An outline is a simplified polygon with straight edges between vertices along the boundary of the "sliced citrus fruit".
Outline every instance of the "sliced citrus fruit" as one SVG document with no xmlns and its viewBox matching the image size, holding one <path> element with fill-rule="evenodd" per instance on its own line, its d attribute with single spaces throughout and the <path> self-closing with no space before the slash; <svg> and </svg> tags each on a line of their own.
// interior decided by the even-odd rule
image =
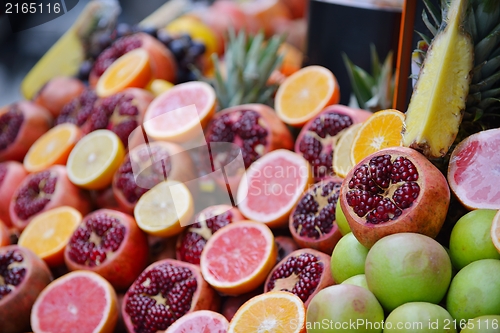
<svg viewBox="0 0 500 333">
<path fill-rule="evenodd" d="M 102 189 L 111 184 L 112 178 L 125 156 L 125 149 L 121 140 L 114 132 L 107 130 L 97 130 L 85 136 L 75 145 L 68 158 L 67 165 L 68 176 L 71 182 L 80 187 L 87 189 Z"/>
<path fill-rule="evenodd" d="M 65 165 L 71 151 L 78 141 L 82 136 L 82 132 L 78 126 L 70 123 L 63 123 L 52 128 L 32 144 L 23 161 L 25 169 L 29 172 L 37 172 L 46 169 L 51 166 L 57 164 Z"/>
<path fill-rule="evenodd" d="M 496 249 L 500 252 L 500 213 L 497 212 L 497 213 L 493 219 L 493 222 L 491 228 L 491 238 Z"/>
<path fill-rule="evenodd" d="M 73 233 L 82 219 L 82 214 L 77 210 L 68 206 L 62 206 L 44 212 L 36 216 L 23 231 L 19 239 L 18 244 L 31 250 L 47 263 L 50 267 L 56 267 L 64 263 L 64 251 L 67 244 Z"/>
<path fill-rule="evenodd" d="M 209 310 L 201 310 L 192 312 L 186 314 L 174 322 L 164 333 L 226 333 L 229 325 L 228 321 L 222 314 Z"/>
<path fill-rule="evenodd" d="M 319 113 L 323 109 L 329 105 L 338 103 L 340 99 L 340 90 L 336 79 L 332 72 L 326 68 L 321 66 L 308 66 L 297 71 L 285 79 L 278 89 L 275 100 L 275 108 L 278 115 L 285 123 L 293 126 L 300 127 Z"/>
<path fill-rule="evenodd" d="M 229 326 L 228 333 L 248 333 L 261 332 L 284 333 L 306 333 L 306 312 L 305 305 L 299 297 L 291 293 L 283 291 L 272 291 L 254 297 L 249 300 L 240 307 L 232 319 Z"/>
<path fill-rule="evenodd" d="M 215 111 L 216 96 L 214 89 L 207 83 L 198 81 L 194 81 L 177 85 L 155 98 L 146 111 L 144 118 L 144 128 L 147 135 L 156 140 L 163 141 L 184 142 L 192 138 L 196 135 L 200 125 L 204 128 Z M 186 116 L 186 107 L 195 105 L 198 117 Z"/>
<path fill-rule="evenodd" d="M 114 331 L 118 317 L 117 295 L 111 285 L 103 278 L 97 274 L 89 271 L 77 271 L 66 274 L 50 283 L 40 294 L 33 306 L 31 314 L 31 325 L 34 332 L 41 333 L 49 332 L 53 333 L 74 332 L 91 332 L 110 333 Z"/>
<path fill-rule="evenodd" d="M 153 93 L 155 97 L 159 96 L 160 95 L 166 91 L 174 87 L 174 86 L 175 85 L 170 82 L 160 79 L 154 79 L 148 84 L 147 89 L 148 90 Z"/>
<path fill-rule="evenodd" d="M 333 158 L 333 170 L 339 177 L 345 178 L 350 169 L 354 166 L 351 159 L 352 144 L 357 133 L 362 125 L 362 123 L 358 123 L 351 126 L 344 130 L 340 137 L 335 146 Z"/>
<path fill-rule="evenodd" d="M 188 188 L 183 183 L 169 180 L 161 182 L 141 196 L 134 209 L 134 214 L 137 224 L 142 230 L 151 235 L 163 237 L 167 237 L 177 235 L 183 230 L 183 226 L 188 224 L 194 212 L 194 205 L 192 196 Z"/>
<path fill-rule="evenodd" d="M 200 258 L 200 266 L 203 277 L 215 290 L 228 295 L 239 295 L 253 290 L 263 283 L 276 262 L 277 250 L 272 232 L 265 224 L 253 221 L 242 221 L 227 225 L 215 232 L 207 242 Z"/>
<path fill-rule="evenodd" d="M 351 156 L 351 160 L 354 166 L 355 165 L 367 156 L 384 148 L 393 147 L 402 145 L 402 132 L 404 124 L 405 115 L 400 111 L 392 109 L 388 109 L 386 110 L 378 111 L 368 118 L 359 129 L 352 143 Z"/>
<path fill-rule="evenodd" d="M 280 149 L 266 154 L 249 166 L 244 177 L 239 185 L 237 193 L 238 208 L 245 217 L 252 220 L 264 223 L 271 227 L 281 227 L 287 225 L 289 216 L 291 211 L 313 180 L 310 164 L 301 156 L 288 150 Z"/>
<path fill-rule="evenodd" d="M 127 88 L 132 87 L 145 88 L 152 79 L 152 72 L 150 58 L 148 52 L 142 48 L 138 48 L 125 54 L 113 62 L 100 77 L 96 85 L 96 92 L 99 97 L 106 97 L 117 93 Z"/>
</svg>

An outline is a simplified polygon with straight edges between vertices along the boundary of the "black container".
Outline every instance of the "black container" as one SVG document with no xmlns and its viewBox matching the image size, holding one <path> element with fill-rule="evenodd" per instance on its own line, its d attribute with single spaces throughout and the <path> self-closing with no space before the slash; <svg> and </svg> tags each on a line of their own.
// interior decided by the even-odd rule
<svg viewBox="0 0 500 333">
<path fill-rule="evenodd" d="M 398 1 L 341 0 L 309 0 L 308 32 L 305 65 L 321 65 L 331 70 L 337 78 L 340 87 L 341 97 L 341 104 L 348 104 L 351 93 L 351 86 L 346 68 L 342 58 L 343 51 L 357 65 L 371 73 L 370 43 L 374 43 L 382 61 L 391 49 L 394 53 L 394 59 L 397 59 L 398 42 L 402 9 L 401 5 L 391 6 L 387 3 L 398 3 Z M 384 5 L 372 5 L 373 2 Z"/>
</svg>

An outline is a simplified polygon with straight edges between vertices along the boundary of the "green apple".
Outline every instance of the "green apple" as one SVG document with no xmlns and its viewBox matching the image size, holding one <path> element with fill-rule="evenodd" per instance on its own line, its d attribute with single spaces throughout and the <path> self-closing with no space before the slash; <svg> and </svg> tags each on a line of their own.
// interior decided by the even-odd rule
<svg viewBox="0 0 500 333">
<path fill-rule="evenodd" d="M 353 233 L 349 233 L 342 237 L 334 248 L 331 259 L 331 267 L 332 277 L 336 283 L 341 283 L 345 280 L 355 275 L 363 274 L 365 269 L 365 260 L 369 250 L 358 242 Z"/>
<path fill-rule="evenodd" d="M 424 302 L 410 302 L 399 306 L 390 313 L 385 322 L 384 333 L 456 333 L 457 331 L 452 317 L 447 310 L 440 306 L 435 304 Z"/>
</svg>

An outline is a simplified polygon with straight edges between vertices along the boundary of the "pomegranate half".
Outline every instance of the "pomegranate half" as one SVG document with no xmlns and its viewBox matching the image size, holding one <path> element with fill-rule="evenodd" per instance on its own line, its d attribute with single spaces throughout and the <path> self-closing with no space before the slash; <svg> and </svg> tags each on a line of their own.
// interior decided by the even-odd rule
<svg viewBox="0 0 500 333">
<path fill-rule="evenodd" d="M 24 167 L 22 163 L 15 161 L 8 161 L 0 163 L 0 218 L 8 227 L 12 226 L 9 210 L 9 205 L 14 193 L 18 187 L 27 175 L 28 174 Z"/>
<path fill-rule="evenodd" d="M 415 150 L 404 147 L 396 147 L 383 149 L 366 157 L 349 172 L 342 185 L 339 198 L 342 210 L 354 235 L 362 245 L 369 248 L 378 240 L 385 236 L 397 233 L 406 232 L 420 233 L 433 238 L 437 236 L 445 220 L 450 202 L 450 191 L 445 177 L 427 158 Z"/>
</svg>

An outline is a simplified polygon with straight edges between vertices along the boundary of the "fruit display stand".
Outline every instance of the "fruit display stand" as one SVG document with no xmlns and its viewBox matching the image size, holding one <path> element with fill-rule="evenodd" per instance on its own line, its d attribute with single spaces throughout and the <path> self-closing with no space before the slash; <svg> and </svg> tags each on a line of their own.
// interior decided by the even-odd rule
<svg viewBox="0 0 500 333">
<path fill-rule="evenodd" d="M 19 87 L 23 98 L 0 107 L 0 332 L 129 332 L 308 333 L 331 332 L 500 332 L 500 178 L 499 174 L 500 6 L 496 0 L 391 1 L 219 0 L 207 3 L 170 0 L 144 18 L 124 20 L 118 2 L 93 0 L 79 6 L 67 0 L 62 15 L 42 18 L 58 20 L 73 10 L 80 10 L 78 20 L 28 71 Z M 11 15 L 14 5 L 7 12 L 14 34 L 34 23 Z M 325 29 L 331 19 L 335 28 Z"/>
</svg>

